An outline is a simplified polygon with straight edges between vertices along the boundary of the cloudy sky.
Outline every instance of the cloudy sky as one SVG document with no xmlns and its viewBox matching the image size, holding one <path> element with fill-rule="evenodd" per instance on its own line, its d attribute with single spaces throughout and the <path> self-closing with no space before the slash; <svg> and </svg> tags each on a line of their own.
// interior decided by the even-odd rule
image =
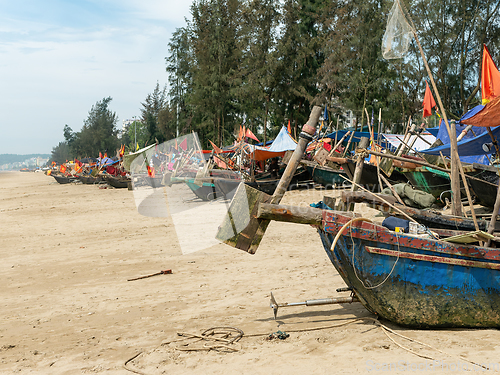
<svg viewBox="0 0 500 375">
<path fill-rule="evenodd" d="M 153 91 L 158 81 L 162 88 L 167 82 L 165 58 L 168 54 L 168 43 L 175 28 L 186 26 L 185 17 L 189 18 L 191 0 L 0 0 L 0 153 L 28 154 L 33 153 L 50 153 L 53 147 L 63 140 L 63 128 L 66 123 L 75 131 L 79 131 L 91 108 L 96 102 L 108 96 L 112 97 L 110 109 L 117 113 L 120 128 L 122 121 L 140 115 L 141 102 Z"/>
</svg>

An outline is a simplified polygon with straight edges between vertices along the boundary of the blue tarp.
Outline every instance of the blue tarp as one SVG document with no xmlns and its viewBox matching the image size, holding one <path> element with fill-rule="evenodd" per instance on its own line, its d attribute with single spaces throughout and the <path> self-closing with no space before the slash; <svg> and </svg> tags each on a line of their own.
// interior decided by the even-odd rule
<svg viewBox="0 0 500 375">
<path fill-rule="evenodd" d="M 495 151 L 485 152 L 482 148 L 483 144 L 492 142 L 491 136 L 487 133 L 487 129 L 484 127 L 473 127 L 458 144 L 458 153 L 462 162 L 473 163 L 490 164 L 486 155 L 490 155 Z M 450 156 L 450 150 L 449 137 L 446 126 L 443 120 L 440 125 L 439 131 L 437 136 L 444 144 L 438 147 L 419 151 L 422 153 L 433 155 L 440 155 L 441 152 L 444 156 Z M 458 136 L 467 125 L 465 125 L 460 122 L 473 116 L 485 107 L 481 105 L 478 105 L 465 114 L 456 125 L 456 136 Z M 500 126 L 492 129 L 493 135 L 497 138 L 500 134 Z"/>
</svg>

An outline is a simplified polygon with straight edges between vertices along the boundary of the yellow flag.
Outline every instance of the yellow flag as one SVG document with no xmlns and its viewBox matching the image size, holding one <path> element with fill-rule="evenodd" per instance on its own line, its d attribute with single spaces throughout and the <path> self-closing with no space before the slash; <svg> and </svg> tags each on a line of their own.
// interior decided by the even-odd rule
<svg viewBox="0 0 500 375">
<path fill-rule="evenodd" d="M 136 150 L 139 150 L 139 144 L 137 142 Z"/>
</svg>

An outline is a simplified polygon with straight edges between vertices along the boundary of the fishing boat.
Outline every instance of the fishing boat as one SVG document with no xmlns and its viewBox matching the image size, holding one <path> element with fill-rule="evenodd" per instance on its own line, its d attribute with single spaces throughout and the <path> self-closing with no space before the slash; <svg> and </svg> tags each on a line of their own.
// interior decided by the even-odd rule
<svg viewBox="0 0 500 375">
<path fill-rule="evenodd" d="M 203 178 L 197 179 L 189 178 L 184 180 L 186 184 L 192 191 L 197 197 L 205 201 L 213 200 L 224 195 L 218 190 L 213 182 L 213 178 Z"/>
<path fill-rule="evenodd" d="M 325 249 L 332 263 L 356 296 L 367 309 L 380 317 L 401 325 L 418 328 L 455 327 L 500 327 L 500 250 L 496 249 L 457 243 L 431 238 L 427 233 L 423 236 L 396 232 L 345 212 L 338 212 L 331 210 L 324 210 L 322 224 L 318 230 Z"/>
<path fill-rule="evenodd" d="M 371 190 L 379 190 L 379 181 L 378 177 L 377 166 L 369 163 L 365 162 L 362 170 L 360 179 L 359 184 Z M 341 164 L 341 166 L 351 181 L 354 180 L 354 175 L 356 168 L 356 162 L 351 159 L 345 159 L 344 163 Z M 408 181 L 405 175 L 396 170 L 394 170 L 391 175 L 387 179 L 391 184 L 395 184 Z M 381 171 L 380 173 L 385 173 Z"/>
<path fill-rule="evenodd" d="M 131 182 L 130 178 L 126 177 L 119 176 L 105 175 L 104 180 L 111 186 L 115 188 L 128 188 Z"/>
<path fill-rule="evenodd" d="M 269 178 L 269 174 L 265 173 L 267 177 L 256 178 L 255 181 L 243 181 L 246 185 L 270 195 L 273 194 L 280 180 L 276 178 Z M 215 178 L 214 180 L 214 184 L 224 197 L 231 199 L 239 185 L 242 181 L 237 179 Z M 288 187 L 288 190 L 293 190 L 309 186 L 313 180 L 311 180 L 311 176 L 308 170 L 304 168 L 300 168 L 294 175 Z"/>
<path fill-rule="evenodd" d="M 490 208 L 494 207 L 496 197 L 499 183 L 498 168 L 491 166 L 483 165 L 474 163 L 472 167 L 483 172 L 473 177 L 469 177 L 467 180 L 469 185 L 474 193 L 477 203 L 483 206 Z"/>
<path fill-rule="evenodd" d="M 97 184 L 103 181 L 102 176 L 83 175 L 79 175 L 78 177 L 77 175 L 78 180 L 82 182 L 84 184 Z"/>
<path fill-rule="evenodd" d="M 57 174 L 51 174 L 52 177 L 60 184 L 67 184 L 72 182 L 77 181 L 77 178 L 72 176 L 68 176 Z"/>
<path fill-rule="evenodd" d="M 306 168 L 309 172 L 314 182 L 323 186 L 327 188 L 335 188 L 338 186 L 342 186 L 346 184 L 347 173 L 344 170 L 331 168 L 327 166 L 322 166 L 312 161 L 302 160 L 301 162 Z"/>
</svg>

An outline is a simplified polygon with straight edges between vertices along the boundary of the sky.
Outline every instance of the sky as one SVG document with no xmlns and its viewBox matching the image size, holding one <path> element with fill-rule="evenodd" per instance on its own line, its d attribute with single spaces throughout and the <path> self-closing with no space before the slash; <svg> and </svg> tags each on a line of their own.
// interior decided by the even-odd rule
<svg viewBox="0 0 500 375">
<path fill-rule="evenodd" d="M 186 26 L 185 19 L 190 17 L 191 0 L 0 0 L 0 154 L 26 154 L 39 153 L 50 154 L 53 147 L 64 140 L 63 129 L 67 124 L 75 131 L 80 131 L 93 105 L 104 98 L 111 97 L 109 109 L 118 115 L 117 127 L 121 129 L 123 120 L 139 117 L 142 105 L 148 94 L 153 92 L 158 82 L 162 89 L 168 82 L 165 59 L 168 55 L 168 44 L 173 33 L 177 28 Z"/>
</svg>

